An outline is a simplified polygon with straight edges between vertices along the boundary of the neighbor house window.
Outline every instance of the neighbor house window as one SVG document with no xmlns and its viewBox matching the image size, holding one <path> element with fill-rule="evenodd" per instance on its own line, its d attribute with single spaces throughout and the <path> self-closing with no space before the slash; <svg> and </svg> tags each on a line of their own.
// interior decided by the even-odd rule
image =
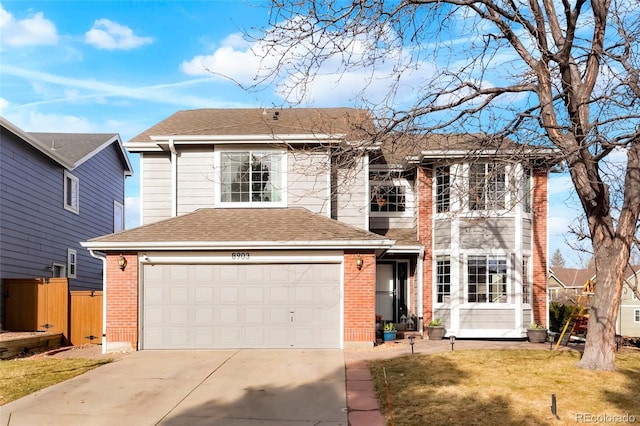
<svg viewBox="0 0 640 426">
<path fill-rule="evenodd" d="M 220 157 L 221 183 L 220 188 L 220 201 L 224 203 L 245 203 L 250 204 L 279 203 L 283 201 L 283 197 L 285 173 L 285 154 L 280 152 L 245 151 L 243 152 L 221 152 Z"/>
<path fill-rule="evenodd" d="M 67 260 L 67 277 L 72 278 L 76 278 L 77 266 L 77 254 L 75 249 L 68 249 Z"/>
<path fill-rule="evenodd" d="M 484 303 L 507 303 L 507 262 L 505 257 L 499 256 L 468 256 L 468 263 L 467 279 L 468 285 L 468 302 L 473 303 L 477 302 Z"/>
<path fill-rule="evenodd" d="M 450 166 L 444 166 L 442 167 L 436 167 L 436 212 L 439 213 L 448 212 L 450 209 Z"/>
<path fill-rule="evenodd" d="M 451 269 L 450 260 L 449 256 L 436 256 L 436 270 L 437 292 L 437 303 L 444 303 L 450 301 L 451 287 L 450 289 L 451 277 Z"/>
<path fill-rule="evenodd" d="M 505 209 L 506 203 L 506 179 L 505 166 L 502 164 L 495 164 L 475 163 L 470 165 L 469 174 L 469 210 L 494 210 Z"/>
<path fill-rule="evenodd" d="M 530 256 L 523 256 L 522 273 L 522 302 L 526 304 L 531 303 L 532 283 L 529 276 L 529 264 Z"/>
<path fill-rule="evenodd" d="M 79 179 L 66 171 L 64 173 L 64 208 L 77 214 L 79 213 Z"/>
<path fill-rule="evenodd" d="M 404 186 L 384 185 L 373 185 L 371 189 L 371 212 L 404 212 L 406 209 L 406 199 L 405 188 Z"/>
<path fill-rule="evenodd" d="M 639 323 L 640 323 L 640 309 L 635 309 L 634 312 L 634 322 Z"/>
<path fill-rule="evenodd" d="M 123 230 L 124 230 L 124 205 L 116 201 L 114 201 L 114 232 L 119 232 Z"/>
</svg>

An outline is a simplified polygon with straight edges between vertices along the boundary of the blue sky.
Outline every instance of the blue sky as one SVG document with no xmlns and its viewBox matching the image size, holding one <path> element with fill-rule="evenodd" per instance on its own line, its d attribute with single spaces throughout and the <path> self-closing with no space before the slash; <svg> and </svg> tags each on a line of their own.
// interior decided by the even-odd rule
<svg viewBox="0 0 640 426">
<path fill-rule="evenodd" d="M 243 29 L 265 25 L 268 19 L 267 10 L 250 1 L 1 1 L 0 6 L 0 114 L 25 131 L 60 132 L 94 132 L 119 133 L 124 142 L 178 110 L 201 108 L 262 107 L 283 102 L 274 89 L 251 92 L 244 91 L 229 81 L 211 74 L 202 65 L 248 84 L 257 70 L 258 62 L 240 34 Z M 549 232 L 550 254 L 559 247 L 570 267 L 586 260 L 566 245 L 569 225 L 579 213 L 568 175 L 553 175 L 550 187 Z M 312 106 L 349 106 L 358 84 L 346 84 L 329 91 L 316 91 L 314 98 L 305 104 Z M 138 174 L 127 181 L 127 228 L 138 224 Z M 138 171 L 138 158 L 131 155 L 134 173 Z M 371 90 L 384 90 L 384 84 Z"/>
</svg>

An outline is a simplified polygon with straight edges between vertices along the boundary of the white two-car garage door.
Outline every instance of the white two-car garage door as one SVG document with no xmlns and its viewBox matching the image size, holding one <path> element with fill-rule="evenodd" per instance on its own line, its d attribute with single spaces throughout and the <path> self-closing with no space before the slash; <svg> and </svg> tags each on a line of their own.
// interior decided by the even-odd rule
<svg viewBox="0 0 640 426">
<path fill-rule="evenodd" d="M 142 349 L 206 349 L 229 348 L 339 348 L 341 344 L 341 309 L 340 284 L 341 268 L 339 264 L 295 264 L 225 264 L 203 265 L 147 264 L 143 268 Z"/>
</svg>

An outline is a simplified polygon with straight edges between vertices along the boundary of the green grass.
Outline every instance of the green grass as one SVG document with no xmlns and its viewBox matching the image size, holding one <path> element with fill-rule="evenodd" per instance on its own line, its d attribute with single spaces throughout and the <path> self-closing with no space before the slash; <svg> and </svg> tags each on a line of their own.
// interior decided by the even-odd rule
<svg viewBox="0 0 640 426">
<path fill-rule="evenodd" d="M 69 379 L 104 364 L 111 362 L 110 359 L 93 360 L 89 359 L 15 359 L 0 361 L 0 406 L 44 388 Z"/>
<path fill-rule="evenodd" d="M 380 407 L 386 415 L 389 424 L 392 415 L 395 425 L 450 425 L 454 424 L 481 425 L 545 425 L 592 423 L 595 416 L 634 416 L 636 422 L 640 422 L 640 351 L 617 355 L 617 372 L 586 371 L 575 368 L 580 353 L 565 351 L 501 350 L 461 350 L 427 355 L 414 355 L 395 359 L 371 361 L 369 365 L 373 376 Z M 551 414 L 551 394 L 556 394 L 558 419 Z M 389 390 L 388 398 L 384 377 L 385 371 Z"/>
</svg>

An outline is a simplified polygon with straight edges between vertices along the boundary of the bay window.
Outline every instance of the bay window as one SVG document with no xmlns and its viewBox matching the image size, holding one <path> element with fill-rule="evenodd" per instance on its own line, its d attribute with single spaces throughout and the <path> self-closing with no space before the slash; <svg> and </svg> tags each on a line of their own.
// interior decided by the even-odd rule
<svg viewBox="0 0 640 426">
<path fill-rule="evenodd" d="M 467 299 L 469 303 L 507 303 L 507 261 L 505 256 L 494 256 L 476 255 L 468 257 L 467 266 L 467 280 L 468 290 Z"/>
<path fill-rule="evenodd" d="M 481 210 L 500 210 L 506 208 L 506 196 L 507 190 L 505 165 L 492 163 L 475 163 L 470 165 L 469 170 L 469 209 L 474 211 Z"/>
</svg>

